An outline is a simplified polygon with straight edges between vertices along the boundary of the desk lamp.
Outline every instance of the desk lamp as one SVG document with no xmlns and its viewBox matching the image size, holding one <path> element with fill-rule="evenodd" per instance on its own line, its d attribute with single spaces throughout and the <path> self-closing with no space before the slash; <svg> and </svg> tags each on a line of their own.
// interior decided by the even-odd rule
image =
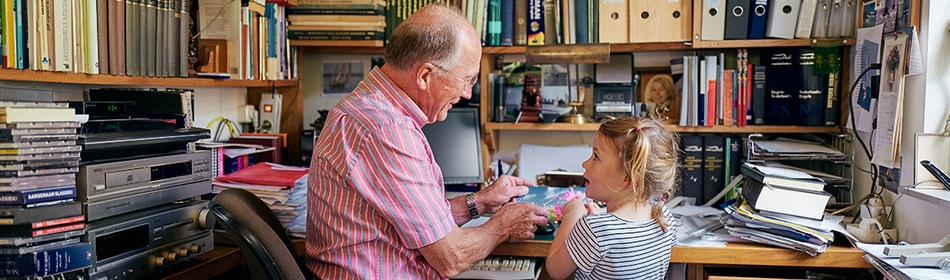
<svg viewBox="0 0 950 280">
<path fill-rule="evenodd" d="M 579 76 L 579 64 L 597 64 L 610 62 L 610 44 L 605 43 L 601 44 L 581 44 L 559 45 L 528 46 L 526 50 L 526 63 L 530 65 L 553 64 L 568 64 L 567 70 L 568 82 L 568 105 L 572 107 L 570 113 L 557 118 L 557 122 L 561 122 L 579 124 L 592 123 L 592 120 L 587 116 L 580 113 L 578 107 L 583 106 L 585 98 Z M 576 94 L 572 94 L 570 83 L 572 76 L 571 65 L 575 68 L 573 78 L 577 87 Z"/>
</svg>

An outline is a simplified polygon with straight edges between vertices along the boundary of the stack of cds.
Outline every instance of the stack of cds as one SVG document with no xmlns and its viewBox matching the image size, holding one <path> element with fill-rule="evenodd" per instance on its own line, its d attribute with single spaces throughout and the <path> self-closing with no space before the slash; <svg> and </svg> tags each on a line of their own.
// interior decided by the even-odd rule
<svg viewBox="0 0 950 280">
<path fill-rule="evenodd" d="M 92 265 L 91 244 L 79 240 L 84 233 L 85 221 L 81 203 L 77 202 L 76 174 L 78 170 L 81 146 L 77 145 L 77 124 L 74 110 L 65 103 L 0 101 L 0 278 L 9 276 L 24 277 L 41 277 L 51 275 L 82 275 L 82 269 Z"/>
</svg>

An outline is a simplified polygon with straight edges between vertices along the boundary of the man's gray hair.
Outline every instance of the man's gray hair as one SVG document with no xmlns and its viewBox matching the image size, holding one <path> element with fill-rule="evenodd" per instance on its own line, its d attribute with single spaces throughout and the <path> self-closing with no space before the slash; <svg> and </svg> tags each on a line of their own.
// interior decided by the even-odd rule
<svg viewBox="0 0 950 280">
<path fill-rule="evenodd" d="M 461 57 L 460 30 L 450 18 L 455 15 L 437 15 L 424 18 L 420 16 L 415 17 L 411 16 L 395 29 L 386 47 L 384 56 L 385 63 L 396 69 L 408 69 L 417 63 L 424 62 L 431 62 L 441 67 L 450 68 L 455 67 Z M 440 3 L 429 4 L 437 5 L 450 10 L 461 17 L 461 13 L 456 7 Z"/>
</svg>

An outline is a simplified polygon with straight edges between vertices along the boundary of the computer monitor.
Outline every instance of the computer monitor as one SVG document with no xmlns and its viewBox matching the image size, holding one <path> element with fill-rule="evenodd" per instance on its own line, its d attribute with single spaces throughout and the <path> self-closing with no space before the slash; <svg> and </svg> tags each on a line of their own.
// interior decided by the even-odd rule
<svg viewBox="0 0 950 280">
<path fill-rule="evenodd" d="M 451 190 L 463 190 L 458 187 L 471 187 L 483 183 L 483 168 L 480 135 L 479 113 L 478 108 L 466 107 L 460 107 L 449 110 L 445 121 L 437 122 L 426 125 L 422 129 L 428 140 L 435 158 L 442 170 L 445 186 Z"/>
</svg>

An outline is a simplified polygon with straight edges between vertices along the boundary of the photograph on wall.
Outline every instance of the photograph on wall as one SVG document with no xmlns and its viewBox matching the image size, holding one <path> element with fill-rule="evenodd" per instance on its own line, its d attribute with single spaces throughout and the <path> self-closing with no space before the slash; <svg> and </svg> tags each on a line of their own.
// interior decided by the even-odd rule
<svg viewBox="0 0 950 280">
<path fill-rule="evenodd" d="M 646 70 L 637 72 L 641 76 L 640 85 L 637 90 L 636 96 L 640 97 L 640 101 L 646 103 L 647 107 L 647 112 L 649 116 L 658 118 L 666 122 L 678 123 L 680 112 L 681 100 L 681 94 L 676 90 L 674 80 L 668 69 L 659 69 L 651 71 Z"/>
<path fill-rule="evenodd" d="M 356 60 L 351 61 L 329 61 L 323 62 L 321 66 L 323 82 L 322 87 L 324 95 L 344 95 L 348 94 L 355 89 L 359 82 L 363 80 L 364 76 L 364 61 Z"/>
<path fill-rule="evenodd" d="M 884 37 L 883 48 L 883 52 L 881 70 L 880 92 L 898 92 L 901 88 L 902 77 L 905 73 L 905 53 L 908 35 L 904 34 L 889 34 Z"/>
<path fill-rule="evenodd" d="M 577 96 L 576 81 L 574 78 L 568 77 L 567 65 L 542 65 L 542 85 L 541 89 L 542 107 L 542 111 L 544 122 L 553 122 L 560 116 L 569 113 L 571 109 L 568 103 Z"/>
</svg>

